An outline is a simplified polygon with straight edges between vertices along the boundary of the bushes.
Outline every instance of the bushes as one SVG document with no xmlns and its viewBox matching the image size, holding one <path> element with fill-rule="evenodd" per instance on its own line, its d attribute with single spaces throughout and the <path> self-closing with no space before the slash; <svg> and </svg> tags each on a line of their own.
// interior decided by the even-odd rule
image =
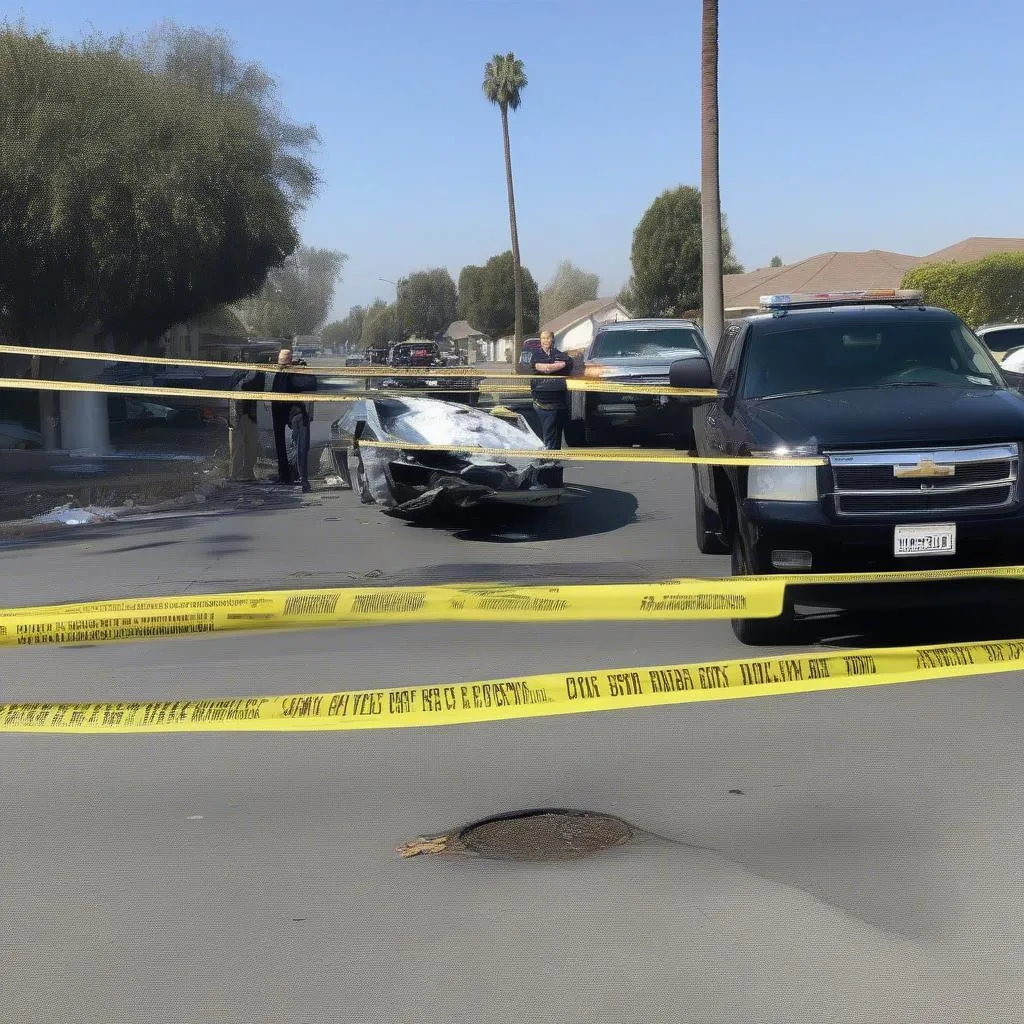
<svg viewBox="0 0 1024 1024">
<path fill-rule="evenodd" d="M 1000 253 L 967 263 L 923 264 L 907 272 L 903 278 L 901 287 L 923 290 L 926 303 L 950 309 L 972 328 L 993 320 L 1024 318 L 1024 253 Z"/>
</svg>

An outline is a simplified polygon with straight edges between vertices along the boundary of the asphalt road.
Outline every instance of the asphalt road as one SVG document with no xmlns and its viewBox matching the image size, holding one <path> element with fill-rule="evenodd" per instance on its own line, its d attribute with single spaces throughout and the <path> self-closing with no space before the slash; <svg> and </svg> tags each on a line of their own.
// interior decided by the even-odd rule
<svg viewBox="0 0 1024 1024">
<path fill-rule="evenodd" d="M 0 745 L 0 1018 L 13 1024 L 124 1022 L 562 1022 L 1019 1021 L 1024 1007 L 1019 952 L 1024 934 L 1023 692 L 1016 675 L 614 713 L 386 733 L 177 735 L 121 738 L 4 736 Z M 587 493 L 576 506 L 540 516 L 417 528 L 388 518 L 346 493 L 306 496 L 252 489 L 256 504 L 72 532 L 58 540 L 1 548 L 4 604 L 255 587 L 377 581 L 631 579 L 726 572 L 724 561 L 695 553 L 688 470 L 598 464 L 569 470 Z M 558 626 L 536 625 L 328 630 L 3 652 L 3 699 L 217 696 L 477 679 L 526 672 L 741 656 L 727 624 Z M 648 833 L 639 843 L 573 863 L 511 864 L 481 860 L 395 857 L 397 843 L 500 812 L 547 805 L 611 811 Z M 868 625 L 843 617 L 809 625 L 806 643 L 904 643 L 1010 633 L 1016 624 L 955 610 L 949 616 L 898 614 Z"/>
</svg>

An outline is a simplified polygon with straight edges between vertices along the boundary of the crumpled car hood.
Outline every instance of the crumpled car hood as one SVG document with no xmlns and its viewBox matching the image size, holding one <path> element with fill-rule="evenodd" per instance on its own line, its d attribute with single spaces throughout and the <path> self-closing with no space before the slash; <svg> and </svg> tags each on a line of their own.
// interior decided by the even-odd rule
<svg viewBox="0 0 1024 1024">
<path fill-rule="evenodd" d="M 493 502 L 537 506 L 557 504 L 567 494 L 559 479 L 556 486 L 545 485 L 545 470 L 540 458 L 503 458 L 497 455 L 478 455 L 459 450 L 460 446 L 531 451 L 542 457 L 545 445 L 520 414 L 510 421 L 473 408 L 434 399 L 412 398 L 366 400 L 361 416 L 371 434 L 381 440 L 397 439 L 394 448 L 361 447 L 368 488 L 375 501 L 391 514 L 407 517 L 440 507 L 464 507 Z M 428 487 L 405 501 L 395 497 L 388 469 L 399 465 L 423 467 L 430 471 Z M 419 452 L 401 448 L 401 441 L 417 444 L 441 444 L 453 450 L 449 453 Z"/>
</svg>

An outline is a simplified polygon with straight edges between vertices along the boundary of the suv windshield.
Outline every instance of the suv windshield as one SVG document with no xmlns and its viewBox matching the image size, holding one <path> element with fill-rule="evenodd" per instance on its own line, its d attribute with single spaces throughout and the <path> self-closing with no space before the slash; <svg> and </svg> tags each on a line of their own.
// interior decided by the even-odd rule
<svg viewBox="0 0 1024 1024">
<path fill-rule="evenodd" d="M 671 327 L 647 329 L 621 329 L 599 332 L 594 340 L 590 358 L 676 358 L 682 352 L 697 353 L 701 351 L 697 333 L 692 328 Z"/>
<path fill-rule="evenodd" d="M 920 385 L 986 388 L 1006 386 L 991 356 L 965 327 L 953 320 L 918 322 L 894 319 L 872 323 L 837 320 L 835 324 L 782 331 L 752 332 L 744 358 L 742 393 L 748 399 L 780 397 L 796 393 L 837 391 L 887 386 Z"/>
</svg>

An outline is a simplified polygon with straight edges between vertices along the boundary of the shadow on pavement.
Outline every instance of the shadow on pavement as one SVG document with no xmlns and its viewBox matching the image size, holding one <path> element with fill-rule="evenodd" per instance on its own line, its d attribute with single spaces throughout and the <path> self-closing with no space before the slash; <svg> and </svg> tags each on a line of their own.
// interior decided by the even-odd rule
<svg viewBox="0 0 1024 1024">
<path fill-rule="evenodd" d="M 615 489 L 587 486 L 574 486 L 575 498 L 566 504 L 544 509 L 490 506 L 457 511 L 409 522 L 410 528 L 446 530 L 458 540 L 492 543 L 517 543 L 573 539 L 613 532 L 636 521 L 638 505 L 636 495 Z"/>
<path fill-rule="evenodd" d="M 890 612 L 839 612 L 823 615 L 809 616 L 798 624 L 800 637 L 797 642 L 840 647 L 888 647 L 919 646 L 977 642 L 1018 638 L 1024 636 L 1024 627 L 1018 605 L 1005 606 L 979 602 L 972 604 L 956 604 L 947 608 L 935 607 L 920 609 L 907 608 L 896 614 Z M 1024 585 L 1020 594 L 1024 598 Z"/>
</svg>

